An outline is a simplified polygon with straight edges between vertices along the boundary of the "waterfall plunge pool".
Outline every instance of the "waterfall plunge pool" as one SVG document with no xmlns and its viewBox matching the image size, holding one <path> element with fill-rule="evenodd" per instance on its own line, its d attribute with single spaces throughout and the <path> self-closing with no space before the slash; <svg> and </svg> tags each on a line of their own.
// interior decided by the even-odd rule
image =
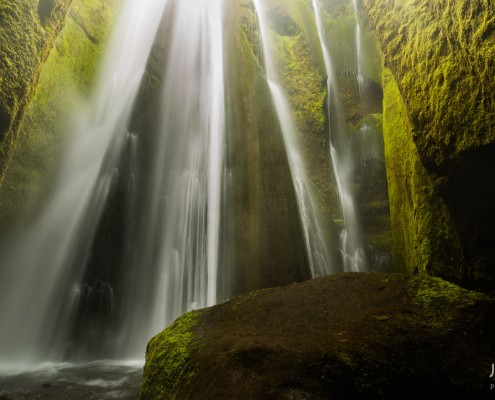
<svg viewBox="0 0 495 400">
<path fill-rule="evenodd" d="M 78 400 L 86 399 L 105 400 L 117 399 L 124 400 L 135 400 L 139 392 L 142 377 L 144 361 L 140 360 L 134 361 L 127 361 L 104 360 L 84 363 L 45 363 L 30 367 L 24 366 L 0 365 L 0 400 L 23 400 L 40 399 L 59 400 L 63 399 Z"/>
</svg>

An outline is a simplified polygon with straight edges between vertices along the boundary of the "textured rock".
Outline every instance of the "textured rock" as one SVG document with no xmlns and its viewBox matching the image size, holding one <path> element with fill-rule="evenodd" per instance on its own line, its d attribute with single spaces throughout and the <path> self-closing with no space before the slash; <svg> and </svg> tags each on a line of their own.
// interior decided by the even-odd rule
<svg viewBox="0 0 495 400">
<path fill-rule="evenodd" d="M 0 4 L 0 177 L 2 177 L 6 166 L 16 145 L 19 124 L 34 94 L 42 66 L 48 55 L 59 32 L 63 28 L 66 16 L 72 0 L 3 0 Z"/>
<path fill-rule="evenodd" d="M 390 71 L 384 70 L 384 111 L 383 118 L 387 173 L 389 178 L 389 191 L 394 243 L 394 263 L 397 271 L 437 275 L 460 281 L 463 273 L 464 258 L 460 242 L 445 204 L 435 191 L 430 176 L 420 161 L 417 148 L 412 138 L 412 125 L 407 116 L 407 111 L 396 82 Z"/>
<path fill-rule="evenodd" d="M 437 278 L 395 274 L 339 274 L 285 287 L 249 293 L 224 304 L 185 315 L 149 343 L 140 400 L 179 399 L 331 399 L 335 398 L 390 399 L 410 399 L 435 395 L 454 398 L 490 398 L 490 372 L 495 353 L 493 340 L 495 304 L 493 300 L 479 293 L 471 292 Z"/>
<path fill-rule="evenodd" d="M 112 21 L 118 0 L 74 0 L 59 35 L 54 41 L 49 55 L 37 73 L 36 92 L 32 97 L 31 103 L 25 107 L 15 139 L 10 141 L 11 146 L 4 143 L 12 158 L 2 171 L 3 181 L 0 186 L 0 231 L 10 229 L 13 222 L 26 215 L 26 208 L 35 208 L 40 202 L 40 194 L 46 186 L 46 178 L 50 176 L 57 164 L 60 144 L 64 142 L 64 136 L 67 130 L 67 119 L 71 117 L 77 100 L 88 93 L 97 71 L 104 47 L 109 25 Z"/>
<path fill-rule="evenodd" d="M 388 0 L 380 1 L 364 0 L 381 43 L 386 67 L 391 70 L 393 77 L 385 73 L 386 82 L 385 101 L 389 111 L 384 128 L 387 133 L 385 141 L 389 149 L 387 165 L 391 192 L 391 202 L 396 204 L 392 217 L 396 239 L 396 263 L 400 269 L 424 272 L 445 277 L 469 287 L 492 290 L 495 279 L 493 238 L 495 189 L 495 85 L 493 78 L 495 71 L 495 10 L 490 0 L 456 1 L 402 1 Z M 398 164 L 400 159 L 409 165 L 417 165 L 411 171 Z M 397 146 L 401 135 L 407 143 L 406 147 Z M 421 178 L 417 173 L 421 169 Z"/>
</svg>

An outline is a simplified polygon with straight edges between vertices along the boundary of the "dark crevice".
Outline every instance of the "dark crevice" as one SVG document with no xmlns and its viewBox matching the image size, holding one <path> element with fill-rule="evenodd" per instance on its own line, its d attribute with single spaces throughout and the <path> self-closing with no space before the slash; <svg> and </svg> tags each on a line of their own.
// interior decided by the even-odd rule
<svg viewBox="0 0 495 400">
<path fill-rule="evenodd" d="M 11 122 L 11 118 L 9 113 L 5 109 L 1 104 L 0 107 L 0 141 L 3 141 L 10 127 Z"/>
</svg>

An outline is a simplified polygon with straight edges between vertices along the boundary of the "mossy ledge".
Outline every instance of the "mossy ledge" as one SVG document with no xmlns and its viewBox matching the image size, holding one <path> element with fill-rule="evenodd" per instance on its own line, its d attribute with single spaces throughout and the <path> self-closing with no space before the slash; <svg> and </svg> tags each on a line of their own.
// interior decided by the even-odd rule
<svg viewBox="0 0 495 400">
<path fill-rule="evenodd" d="M 6 166 L 16 145 L 20 122 L 35 92 L 42 65 L 46 60 L 57 36 L 64 25 L 72 0 L 54 0 L 50 2 L 33 0 L 2 0 L 0 4 L 0 184 Z"/>
<path fill-rule="evenodd" d="M 467 290 L 438 278 L 400 274 L 362 273 L 344 273 L 291 285 L 247 294 L 226 303 L 182 316 L 170 327 L 153 339 L 148 346 L 144 377 L 140 400 L 181 399 L 322 399 L 345 398 L 368 399 L 416 399 L 422 396 L 448 398 L 491 398 L 490 385 L 491 364 L 495 358 L 495 301 L 485 295 Z"/>
<path fill-rule="evenodd" d="M 495 8 L 490 0 L 439 0 L 434 2 L 410 0 L 363 0 L 382 47 L 385 66 L 389 71 L 384 74 L 385 108 L 384 129 L 390 197 L 396 245 L 395 253 L 401 255 L 402 260 L 394 259 L 399 269 L 411 272 L 416 268 L 421 272 L 444 277 L 466 287 L 493 293 L 495 252 L 492 238 L 495 219 L 495 113 Z M 401 223 L 403 234 L 397 228 Z"/>
</svg>

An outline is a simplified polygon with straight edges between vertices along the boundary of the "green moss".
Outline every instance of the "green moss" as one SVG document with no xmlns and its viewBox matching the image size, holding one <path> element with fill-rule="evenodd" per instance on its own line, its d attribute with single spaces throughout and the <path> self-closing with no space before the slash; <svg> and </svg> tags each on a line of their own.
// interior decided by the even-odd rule
<svg viewBox="0 0 495 400">
<path fill-rule="evenodd" d="M 463 259 L 462 250 L 451 219 L 444 203 L 435 193 L 431 180 L 421 162 L 412 138 L 412 126 L 399 90 L 394 78 L 389 70 L 384 70 L 384 112 L 383 116 L 386 164 L 389 189 L 392 231 L 394 240 L 393 258 L 396 269 L 403 272 L 430 274 L 447 277 L 458 282 L 462 277 L 461 267 Z"/>
<path fill-rule="evenodd" d="M 395 75 L 414 127 L 414 140 L 424 164 L 443 168 L 457 153 L 495 141 L 495 84 L 492 78 L 495 67 L 495 39 L 492 33 L 495 25 L 495 12 L 489 0 L 475 0 L 468 2 L 443 0 L 426 4 L 412 0 L 408 0 L 397 4 L 392 0 L 379 2 L 365 1 L 381 41 L 387 65 Z"/>
<path fill-rule="evenodd" d="M 282 9 L 274 9 L 271 14 L 287 12 L 294 18 L 294 25 L 299 29 L 290 35 L 285 35 L 279 32 L 270 32 L 273 42 L 273 46 L 271 50 L 274 55 L 273 60 L 279 73 L 279 80 L 287 96 L 295 125 L 297 129 L 297 140 L 310 182 L 310 186 L 319 207 L 318 211 L 321 216 L 322 228 L 328 241 L 336 240 L 336 231 L 333 219 L 341 217 L 337 193 L 330 174 L 331 170 L 327 143 L 328 139 L 328 134 L 326 129 L 327 119 L 325 107 L 327 93 L 326 82 L 326 72 L 323 64 L 319 64 L 319 57 L 314 55 L 321 55 L 321 46 L 317 32 L 314 17 L 310 21 L 302 16 L 308 8 L 307 1 L 292 2 Z M 301 10 L 300 14 L 295 10 Z"/>
<path fill-rule="evenodd" d="M 486 300 L 485 296 L 479 293 L 466 290 L 456 285 L 438 278 L 424 279 L 417 277 L 411 281 L 410 295 L 414 305 L 418 306 L 421 310 L 421 320 L 417 322 L 431 329 L 442 329 L 447 327 L 451 322 L 457 318 L 460 310 L 472 306 L 477 303 Z"/>
<path fill-rule="evenodd" d="M 0 190 L 0 225 L 7 230 L 11 224 L 24 214 L 24 208 L 31 208 L 39 203 L 39 193 L 46 189 L 45 181 L 55 169 L 58 158 L 58 151 L 63 140 L 67 125 L 67 119 L 70 118 L 80 96 L 89 93 L 104 47 L 103 33 L 112 19 L 118 0 L 92 1 L 75 0 L 73 8 L 41 71 L 36 93 L 19 126 L 17 150 L 9 149 L 12 158 L 4 174 L 4 180 Z M 102 39 L 95 44 L 75 19 L 82 19 L 81 15 L 88 19 L 87 26 L 96 29 Z M 105 16 L 105 24 L 99 18 Z"/>
<path fill-rule="evenodd" d="M 5 0 L 0 3 L 0 74 L 1 78 L 0 83 L 0 174 L 2 178 L 6 166 L 17 143 L 19 124 L 34 94 L 42 66 L 47 57 L 55 39 L 63 26 L 68 9 L 73 0 L 53 0 L 47 9 L 42 3 L 39 9 L 37 0 Z"/>
<path fill-rule="evenodd" d="M 413 290 L 414 303 L 419 306 L 425 309 L 430 309 L 434 307 L 436 303 L 443 302 L 456 305 L 458 307 L 470 306 L 486 298 L 482 294 L 466 290 L 450 282 L 445 281 L 439 278 L 432 278 L 427 280 L 415 278 L 411 281 L 417 284 Z"/>
<path fill-rule="evenodd" d="M 358 133 L 361 128 L 366 125 L 368 127 L 379 133 L 381 136 L 383 127 L 382 126 L 383 115 L 378 113 L 373 113 L 366 115 L 356 123 L 350 124 L 349 133 L 351 135 Z"/>
<path fill-rule="evenodd" d="M 276 46 L 275 51 L 278 56 L 276 61 L 279 65 L 280 77 L 287 94 L 290 100 L 296 122 L 303 132 L 321 135 L 324 131 L 326 118 L 324 108 L 324 104 L 326 96 L 326 90 L 325 79 L 318 67 L 313 61 L 311 55 L 311 49 L 302 31 L 292 35 L 275 35 L 276 41 Z"/>
<path fill-rule="evenodd" d="M 403 252 L 405 260 L 401 263 L 410 271 L 417 262 L 419 272 L 429 272 L 484 290 L 493 283 L 494 276 L 492 268 L 495 252 L 485 238 L 492 235 L 495 214 L 491 205 L 495 199 L 493 167 L 493 149 L 495 145 L 495 84 L 493 77 L 495 70 L 495 11 L 489 0 L 421 2 L 406 0 L 399 2 L 388 0 L 380 2 L 364 0 L 381 43 L 385 63 L 394 79 L 396 88 L 385 95 L 385 102 L 389 110 L 386 125 L 390 150 L 387 155 L 389 172 L 389 188 L 393 202 L 392 219 L 397 239 L 396 254 Z M 401 129 L 407 132 L 407 143 L 398 132 Z M 406 166 L 399 166 L 400 158 Z"/>
<path fill-rule="evenodd" d="M 198 323 L 200 312 L 196 311 L 192 311 L 178 318 L 172 325 L 156 336 L 148 343 L 146 354 L 146 363 L 144 369 L 144 374 L 141 392 L 139 396 L 139 400 L 153 400 L 180 399 L 185 397 L 184 392 L 194 377 L 195 373 L 195 366 L 189 364 L 191 354 L 191 350 L 190 346 L 193 341 L 194 337 L 193 329 Z"/>
</svg>

